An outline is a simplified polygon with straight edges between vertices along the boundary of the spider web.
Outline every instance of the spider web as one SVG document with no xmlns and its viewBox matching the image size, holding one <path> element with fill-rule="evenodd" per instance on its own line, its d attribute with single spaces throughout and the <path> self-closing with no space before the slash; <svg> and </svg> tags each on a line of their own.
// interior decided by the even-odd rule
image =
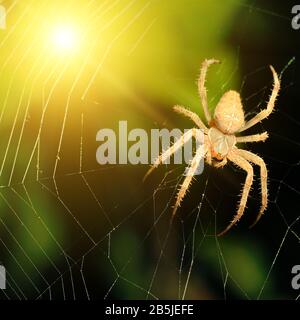
<svg viewBox="0 0 300 320">
<path fill-rule="evenodd" d="M 275 112 L 252 132 L 269 131 L 271 143 L 244 146 L 265 158 L 269 171 L 270 204 L 266 213 L 257 226 L 251 230 L 247 228 L 255 218 L 260 200 L 259 183 L 255 181 L 243 219 L 228 235 L 219 238 L 215 235 L 232 219 L 245 174 L 231 165 L 217 170 L 207 167 L 202 175 L 196 178 L 176 217 L 171 219 L 171 210 L 184 168 L 180 166 L 161 166 L 145 185 L 141 182 L 147 168 L 140 166 L 96 166 L 95 161 L 95 133 L 99 126 L 98 117 L 105 117 L 103 103 L 98 101 L 96 80 L 112 54 L 114 47 L 141 18 L 146 22 L 128 51 L 130 56 L 143 42 L 158 18 L 155 14 L 146 15 L 155 1 L 91 1 L 83 5 L 90 15 L 90 29 L 98 19 L 105 19 L 103 30 L 119 26 L 92 67 L 89 61 L 101 39 L 94 38 L 70 80 L 69 70 L 72 62 L 61 61 L 53 65 L 41 54 L 23 71 L 24 64 L 35 49 L 38 39 L 33 39 L 30 46 L 24 46 L 27 34 L 34 26 L 34 21 L 25 25 L 23 19 L 31 15 L 36 2 L 30 1 L 24 4 L 13 26 L 4 33 L 0 44 L 1 50 L 7 48 L 0 64 L 1 75 L 8 77 L 1 89 L 1 125 L 0 259 L 7 271 L 7 289 L 0 291 L 0 299 L 93 299 L 97 298 L 188 299 L 247 299 L 280 298 L 299 299 L 299 293 L 291 288 L 291 268 L 298 263 L 300 233 L 299 196 L 300 192 L 296 177 L 299 170 L 300 140 L 299 133 L 300 119 L 297 110 L 296 85 L 298 81 L 293 50 L 285 49 L 279 71 L 282 77 L 282 91 Z M 217 73 L 222 85 L 221 92 L 231 88 L 233 77 L 240 73 L 240 91 L 249 117 L 265 106 L 271 87 L 271 74 L 267 67 L 272 57 L 254 50 L 253 55 L 263 57 L 261 65 L 254 65 L 250 46 L 244 40 L 253 20 L 257 18 L 269 19 L 273 25 L 289 24 L 289 11 L 276 11 L 257 6 L 255 2 L 235 1 L 235 5 L 244 22 L 244 31 L 229 38 L 235 50 L 235 67 L 228 76 L 226 59 Z M 6 1 L 8 16 L 19 6 L 19 1 Z M 210 94 L 210 105 L 215 105 L 221 93 Z M 124 110 L 115 109 L 114 122 L 122 118 Z M 148 112 L 132 109 L 138 117 L 150 117 Z M 39 1 L 37 14 L 46 7 L 46 1 Z M 105 15 L 117 7 L 118 13 L 108 19 Z M 162 121 L 156 124 L 160 128 L 168 118 L 162 116 Z M 26 27 L 19 37 L 16 29 Z M 66 1 L 66 7 L 72 7 L 72 1 Z M 85 90 L 76 90 L 79 83 Z"/>
</svg>

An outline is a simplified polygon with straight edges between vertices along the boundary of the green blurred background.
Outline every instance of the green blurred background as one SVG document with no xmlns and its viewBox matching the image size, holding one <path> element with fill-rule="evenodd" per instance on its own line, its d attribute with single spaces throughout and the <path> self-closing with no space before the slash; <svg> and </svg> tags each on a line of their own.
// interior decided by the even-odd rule
<svg viewBox="0 0 300 320">
<path fill-rule="evenodd" d="M 0 187 L 0 261 L 7 269 L 8 289 L 0 292 L 2 299 L 101 299 L 105 298 L 132 299 L 295 299 L 299 293 L 291 288 L 291 267 L 299 262 L 299 202 L 299 184 L 296 179 L 300 152 L 298 74 L 299 32 L 291 28 L 291 4 L 274 1 L 227 0 L 223 1 L 120 0 L 60 1 L 26 0 L 0 2 L 7 10 L 7 28 L 0 31 Z M 221 238 L 215 236 L 233 217 L 245 174 L 231 165 L 223 169 L 206 168 L 204 173 L 196 179 L 174 221 L 170 220 L 175 193 L 184 171 L 182 166 L 162 166 L 144 184 L 141 180 L 149 167 L 128 165 L 100 166 L 96 161 L 96 132 L 103 127 L 117 130 L 119 120 L 127 120 L 129 128 L 143 128 L 149 132 L 153 128 L 190 128 L 192 123 L 171 111 L 174 104 L 181 104 L 203 116 L 196 85 L 196 81 L 202 60 L 213 57 L 223 62 L 209 70 L 207 83 L 209 102 L 211 112 L 225 90 L 234 89 L 240 91 L 247 117 L 265 107 L 271 88 L 273 78 L 267 65 L 272 64 L 282 76 L 282 91 L 273 114 L 248 133 L 268 131 L 271 138 L 265 143 L 244 146 L 265 158 L 269 169 L 270 206 L 256 228 L 247 229 L 258 213 L 260 184 L 255 181 L 245 214 L 238 226 Z M 76 39 L 73 47 L 59 47 L 52 35 L 67 27 L 72 29 Z"/>
</svg>

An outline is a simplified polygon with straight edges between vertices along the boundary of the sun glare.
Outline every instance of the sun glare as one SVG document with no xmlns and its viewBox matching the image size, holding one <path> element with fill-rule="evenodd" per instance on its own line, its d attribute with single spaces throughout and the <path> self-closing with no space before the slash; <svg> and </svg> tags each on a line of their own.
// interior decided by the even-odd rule
<svg viewBox="0 0 300 320">
<path fill-rule="evenodd" d="M 53 31 L 52 38 L 55 49 L 61 52 L 68 52 L 74 49 L 75 49 L 78 44 L 78 34 L 76 28 L 75 28 L 71 26 L 57 26 Z"/>
</svg>

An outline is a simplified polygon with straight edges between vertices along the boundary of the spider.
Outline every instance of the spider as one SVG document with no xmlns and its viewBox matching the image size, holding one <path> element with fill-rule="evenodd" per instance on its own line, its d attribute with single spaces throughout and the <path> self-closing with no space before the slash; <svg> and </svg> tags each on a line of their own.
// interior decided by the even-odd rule
<svg viewBox="0 0 300 320">
<path fill-rule="evenodd" d="M 238 136 L 236 135 L 252 127 L 267 117 L 272 113 L 280 88 L 280 82 L 277 74 L 273 67 L 270 66 L 273 76 L 273 89 L 266 108 L 247 121 L 245 121 L 243 107 L 240 95 L 237 91 L 232 90 L 225 92 L 216 106 L 213 118 L 212 118 L 208 108 L 207 96 L 205 84 L 206 76 L 208 68 L 213 64 L 220 63 L 220 61 L 215 59 L 206 59 L 202 64 L 198 81 L 198 90 L 204 113 L 208 125 L 207 127 L 197 114 L 181 106 L 174 106 L 175 111 L 187 117 L 195 123 L 197 128 L 193 128 L 189 130 L 168 149 L 157 158 L 150 169 L 146 174 L 145 178 L 156 168 L 170 157 L 188 141 L 192 138 L 196 138 L 196 130 L 202 129 L 204 133 L 204 146 L 198 148 L 188 168 L 187 174 L 182 184 L 179 189 L 173 211 L 174 216 L 184 197 L 190 185 L 201 160 L 204 158 L 208 164 L 218 168 L 225 166 L 228 160 L 248 173 L 243 187 L 240 201 L 234 218 L 224 230 L 218 234 L 219 236 L 224 234 L 234 226 L 240 219 L 243 215 L 249 193 L 253 180 L 253 168 L 251 164 L 260 166 L 261 188 L 261 207 L 258 215 L 251 227 L 255 225 L 261 217 L 267 207 L 268 200 L 267 177 L 268 171 L 265 163 L 263 159 L 257 155 L 249 151 L 238 148 L 236 143 L 254 142 L 265 141 L 268 137 L 268 132 L 244 136 Z"/>
</svg>

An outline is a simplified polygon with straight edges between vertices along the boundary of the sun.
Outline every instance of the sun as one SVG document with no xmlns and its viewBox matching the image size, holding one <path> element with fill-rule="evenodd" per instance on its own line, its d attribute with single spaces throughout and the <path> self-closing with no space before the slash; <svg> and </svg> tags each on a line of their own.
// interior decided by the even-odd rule
<svg viewBox="0 0 300 320">
<path fill-rule="evenodd" d="M 64 53 L 72 51 L 78 47 L 79 41 L 79 35 L 78 31 L 75 26 L 69 25 L 59 25 L 54 28 L 52 34 L 52 43 L 54 47 L 55 50 L 59 52 Z"/>
</svg>

